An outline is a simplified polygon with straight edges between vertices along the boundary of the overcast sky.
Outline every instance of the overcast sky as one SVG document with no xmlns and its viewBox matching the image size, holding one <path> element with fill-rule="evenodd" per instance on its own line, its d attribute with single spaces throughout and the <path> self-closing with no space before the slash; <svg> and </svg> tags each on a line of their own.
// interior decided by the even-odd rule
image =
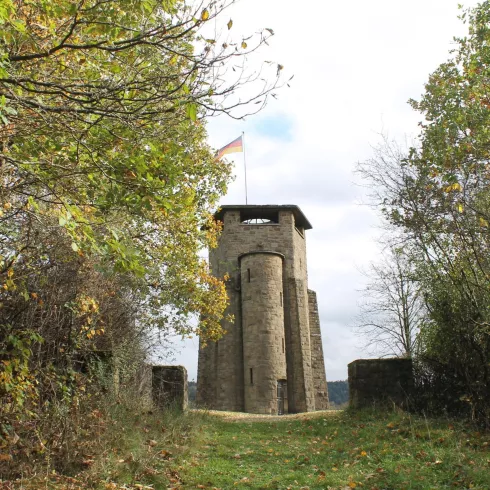
<svg viewBox="0 0 490 490">
<path fill-rule="evenodd" d="M 357 162 L 369 159 L 382 132 L 401 142 L 415 137 L 420 116 L 406 103 L 409 98 L 419 98 L 429 74 L 449 57 L 454 35 L 464 35 L 467 29 L 458 18 L 457 0 L 352 0 L 348 1 L 308 0 L 301 2 L 286 0 L 242 0 L 220 20 L 225 24 L 231 16 L 234 22 L 232 29 L 236 37 L 268 26 L 276 32 L 263 56 L 281 63 L 286 77 L 294 75 L 290 88 L 282 89 L 263 111 L 243 122 L 223 117 L 211 120 L 208 125 L 210 144 L 216 148 L 224 146 L 245 131 L 249 204 L 297 204 L 314 227 L 307 234 L 309 288 L 315 290 L 318 297 L 327 380 L 347 379 L 347 364 L 353 360 L 367 356 L 351 327 L 365 279 L 358 271 L 380 256 L 375 238 L 379 233 L 376 216 L 363 204 L 363 189 L 356 184 L 357 178 L 353 172 Z M 235 166 L 235 178 L 221 204 L 244 204 L 243 154 L 229 155 Z M 183 342 L 181 351 L 172 362 L 186 366 L 190 380 L 196 379 L 198 338 Z M 461 1 L 466 7 L 478 3 Z"/>
</svg>

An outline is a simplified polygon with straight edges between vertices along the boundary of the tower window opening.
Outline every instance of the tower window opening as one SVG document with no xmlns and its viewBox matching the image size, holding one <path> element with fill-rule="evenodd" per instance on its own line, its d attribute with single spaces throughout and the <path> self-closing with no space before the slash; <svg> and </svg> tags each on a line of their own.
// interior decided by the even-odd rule
<svg viewBox="0 0 490 490">
<path fill-rule="evenodd" d="M 253 382 L 253 368 L 250 368 L 250 383 L 251 385 L 255 384 Z"/>
<path fill-rule="evenodd" d="M 253 218 L 249 219 L 242 221 L 242 224 L 256 225 L 271 224 L 277 224 L 277 222 L 275 221 L 263 218 Z"/>
<path fill-rule="evenodd" d="M 241 212 L 240 219 L 241 224 L 248 225 L 258 225 L 279 224 L 279 213 L 280 212 L 266 209 L 256 209 L 254 210 L 245 210 Z"/>
<path fill-rule="evenodd" d="M 250 269 L 247 269 L 247 282 L 250 283 L 251 281 L 251 273 Z"/>
</svg>

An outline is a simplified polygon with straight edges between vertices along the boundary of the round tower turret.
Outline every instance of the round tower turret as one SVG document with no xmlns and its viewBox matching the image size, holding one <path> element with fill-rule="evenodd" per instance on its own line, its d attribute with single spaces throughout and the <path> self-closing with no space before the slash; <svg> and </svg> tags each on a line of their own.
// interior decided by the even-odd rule
<svg viewBox="0 0 490 490">
<path fill-rule="evenodd" d="M 284 410 L 281 404 L 285 397 L 283 392 L 285 388 L 286 366 L 283 296 L 283 255 L 277 252 L 257 251 L 247 253 L 240 256 L 242 307 L 244 386 L 244 395 L 245 411 L 253 413 L 275 414 Z"/>
</svg>

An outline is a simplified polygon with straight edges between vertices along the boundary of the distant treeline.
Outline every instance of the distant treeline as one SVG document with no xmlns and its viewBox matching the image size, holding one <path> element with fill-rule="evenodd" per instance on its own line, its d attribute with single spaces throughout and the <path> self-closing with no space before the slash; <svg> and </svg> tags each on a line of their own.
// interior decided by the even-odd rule
<svg viewBox="0 0 490 490">
<path fill-rule="evenodd" d="M 327 382 L 329 398 L 330 403 L 334 403 L 336 405 L 341 405 L 349 402 L 349 394 L 348 383 L 346 379 L 341 381 L 337 381 Z"/>
<path fill-rule="evenodd" d="M 329 399 L 330 403 L 337 405 L 342 405 L 348 402 L 349 398 L 348 382 L 345 380 L 343 381 L 339 381 L 327 382 L 329 395 Z M 197 383 L 194 381 L 190 381 L 188 384 L 188 392 L 189 400 L 191 403 L 195 402 L 196 397 L 196 393 Z"/>
</svg>

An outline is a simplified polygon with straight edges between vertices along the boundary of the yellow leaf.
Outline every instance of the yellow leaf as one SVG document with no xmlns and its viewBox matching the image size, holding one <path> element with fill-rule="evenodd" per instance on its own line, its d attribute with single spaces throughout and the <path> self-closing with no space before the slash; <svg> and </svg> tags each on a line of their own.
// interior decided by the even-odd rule
<svg viewBox="0 0 490 490">
<path fill-rule="evenodd" d="M 206 9 L 204 9 L 201 14 L 201 20 L 205 21 L 209 19 L 209 15 L 210 15 L 208 10 Z"/>
<path fill-rule="evenodd" d="M 484 227 L 488 227 L 488 223 L 484 218 L 480 217 L 479 220 L 480 226 Z"/>
<path fill-rule="evenodd" d="M 244 41 L 242 41 L 241 46 L 244 50 L 245 49 L 247 48 L 247 43 Z"/>
<path fill-rule="evenodd" d="M 352 482 L 349 482 L 348 485 L 350 488 L 355 488 L 357 487 L 356 483 Z"/>
<path fill-rule="evenodd" d="M 362 451 L 361 454 L 362 457 L 366 457 L 367 456 L 367 452 L 366 451 Z"/>
<path fill-rule="evenodd" d="M 462 204 L 458 204 L 457 208 L 460 213 L 463 213 L 464 209 L 463 205 Z"/>
<path fill-rule="evenodd" d="M 232 22 L 231 18 L 227 24 L 228 30 L 230 30 L 233 24 L 233 20 Z"/>
</svg>

